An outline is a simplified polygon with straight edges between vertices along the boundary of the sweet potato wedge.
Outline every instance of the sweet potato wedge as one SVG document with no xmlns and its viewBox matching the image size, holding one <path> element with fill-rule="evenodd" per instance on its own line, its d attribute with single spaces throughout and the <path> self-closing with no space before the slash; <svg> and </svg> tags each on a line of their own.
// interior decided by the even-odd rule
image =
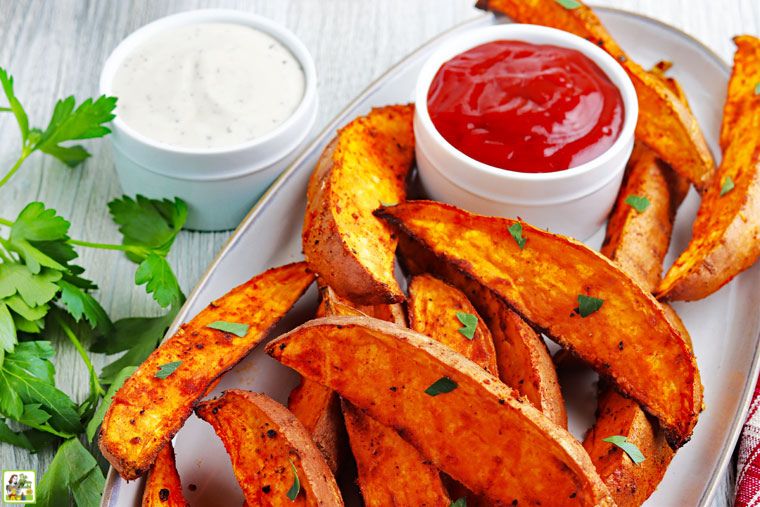
<svg viewBox="0 0 760 507">
<path fill-rule="evenodd" d="M 497 505 L 536 504 L 551 497 L 554 505 L 613 505 L 609 494 L 582 447 L 567 431 L 555 425 L 531 405 L 515 397 L 515 392 L 476 364 L 445 346 L 425 336 L 378 320 L 361 317 L 332 317 L 310 321 L 270 343 L 266 351 L 282 363 L 334 389 L 345 399 L 378 421 L 394 428 L 436 466 L 477 494 L 483 494 Z"/>
<path fill-rule="evenodd" d="M 725 112 L 729 118 L 731 136 L 716 176 L 703 194 L 699 210 L 693 225 L 691 242 L 671 267 L 657 289 L 657 297 L 666 300 L 697 300 L 712 294 L 754 263 L 760 255 L 760 115 L 756 114 L 760 106 L 760 97 L 747 82 L 760 74 L 757 55 L 760 50 L 760 39 L 745 36 L 737 40 L 738 49 L 735 55 L 735 67 L 729 85 L 729 92 Z"/>
<path fill-rule="evenodd" d="M 621 391 L 640 402 L 648 412 L 659 419 L 671 443 L 677 447 L 689 440 L 702 406 L 702 390 L 694 357 L 677 330 L 670 324 L 658 302 L 609 260 L 575 240 L 547 232 L 522 223 L 522 233 L 527 242 L 522 249 L 508 230 L 519 221 L 475 215 L 446 204 L 427 201 L 415 201 L 379 209 L 376 214 L 397 227 L 400 232 L 445 263 L 488 288 L 527 322 L 578 355 L 604 376 L 613 380 Z M 582 316 L 581 299 L 596 298 L 584 302 L 602 304 Z"/>
<path fill-rule="evenodd" d="M 564 401 L 552 359 L 542 337 L 487 288 L 474 279 L 465 276 L 451 265 L 441 261 L 433 255 L 403 235 L 399 239 L 399 247 L 402 263 L 407 271 L 414 273 L 432 272 L 436 274 L 464 292 L 482 317 L 490 330 L 494 341 L 499 377 L 505 384 L 514 389 L 556 424 L 562 427 L 567 428 L 567 416 Z"/>
<path fill-rule="evenodd" d="M 664 259 L 668 251 L 675 214 L 688 188 L 680 184 L 680 179 L 645 145 L 637 144 L 627 170 L 615 204 L 608 221 L 605 239 L 600 252 L 613 261 L 647 291 L 652 292 L 656 289 L 661 279 Z M 647 198 L 646 208 L 639 211 L 625 201 L 632 197 Z"/>
<path fill-rule="evenodd" d="M 465 295 L 454 287 L 428 274 L 414 276 L 409 283 L 409 309 L 411 329 L 421 334 L 428 336 L 453 349 L 482 367 L 488 372 L 494 375 L 498 374 L 495 349 L 490 331 Z M 475 327 L 471 338 L 466 337 L 460 330 L 465 327 L 458 317 L 458 314 L 468 314 L 475 317 Z"/>
<path fill-rule="evenodd" d="M 311 268 L 323 283 L 333 288 L 339 296 L 347 298 L 354 304 L 369 305 L 400 303 L 404 296 L 394 276 L 394 256 L 396 241 L 388 227 L 373 216 L 371 212 L 382 203 L 396 203 L 405 200 L 405 181 L 414 160 L 414 136 L 412 127 L 413 105 L 377 107 L 367 115 L 356 119 L 341 129 L 323 153 L 312 175 L 307 192 L 307 204 L 302 237 L 304 254 Z"/>
<path fill-rule="evenodd" d="M 605 389 L 600 396 L 598 402 L 598 419 L 584 439 L 583 444 L 602 479 L 606 484 L 618 507 L 636 507 L 642 504 L 654 491 L 661 481 L 674 454 L 661 432 L 657 431 L 657 422 L 651 423 L 644 412 L 635 401 L 628 399 L 611 389 Z M 646 459 L 637 465 L 618 447 L 602 439 L 616 435 L 625 436 L 628 442 L 635 444 Z"/>
<path fill-rule="evenodd" d="M 321 453 L 313 443 L 308 432 L 293 414 L 280 404 L 263 394 L 239 390 L 229 390 L 217 399 L 202 402 L 194 409 L 197 415 L 213 426 L 223 443 L 231 459 L 236 478 L 243 491 L 247 505 L 266 506 L 305 505 L 316 506 L 343 506 L 340 492 L 333 476 Z"/>
<path fill-rule="evenodd" d="M 159 451 L 176 433 L 190 414 L 196 401 L 202 397 L 217 378 L 240 361 L 265 337 L 267 333 L 287 312 L 313 282 L 314 276 L 302 262 L 271 269 L 260 274 L 213 302 L 152 353 L 116 393 L 100 428 L 99 449 L 124 479 L 132 480 L 145 473 L 156 458 Z M 247 325 L 243 336 L 207 327 L 218 321 Z M 163 379 L 156 375 L 162 366 L 178 362 L 176 369 Z"/>
<path fill-rule="evenodd" d="M 733 130 L 737 127 L 740 118 L 745 115 L 752 114 L 746 110 L 753 107 L 756 102 L 753 98 L 757 84 L 760 83 L 760 43 L 756 37 L 741 34 L 733 39 L 737 47 L 733 71 L 729 83 L 726 102 L 724 108 L 720 136 L 720 145 L 723 150 L 727 149 L 734 134 Z"/>
<path fill-rule="evenodd" d="M 554 0 L 478 0 L 478 7 L 504 14 L 518 22 L 544 25 L 568 31 L 596 43 L 619 61 L 630 77 L 637 92 L 639 104 L 639 115 L 635 137 L 651 147 L 657 155 L 677 172 L 687 178 L 699 189 L 705 189 L 715 171 L 714 161 L 696 119 L 688 108 L 659 77 L 649 72 L 630 59 L 610 35 L 592 10 L 581 3 L 579 8 L 567 9 Z"/>
<path fill-rule="evenodd" d="M 340 402 L 336 393 L 316 382 L 304 378 L 289 394 L 288 407 L 307 429 L 333 472 L 336 473 L 340 466 L 342 450 L 345 442 L 345 430 L 341 413 Z M 367 315 L 401 325 L 405 325 L 405 318 L 402 305 L 380 305 L 359 307 L 363 310 L 353 308 L 335 294 L 333 290 L 326 286 L 320 288 L 321 299 L 317 314 L 317 318 L 332 315 Z"/>
<path fill-rule="evenodd" d="M 148 474 L 142 498 L 142 507 L 184 507 L 188 505 L 183 495 L 181 482 L 176 467 L 175 456 L 173 447 L 170 442 L 162 448 L 157 457 Z"/>
</svg>

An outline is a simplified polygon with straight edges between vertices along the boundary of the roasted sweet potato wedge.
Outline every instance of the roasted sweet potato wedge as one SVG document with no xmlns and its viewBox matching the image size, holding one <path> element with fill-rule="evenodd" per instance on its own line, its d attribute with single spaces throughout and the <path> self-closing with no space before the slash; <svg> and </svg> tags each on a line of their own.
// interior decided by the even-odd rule
<svg viewBox="0 0 760 507">
<path fill-rule="evenodd" d="M 342 450 L 345 442 L 345 432 L 339 399 L 336 393 L 316 382 L 304 378 L 291 392 L 288 401 L 288 407 L 312 435 L 312 439 L 323 454 L 332 471 L 336 473 L 340 466 Z M 335 315 L 367 315 L 405 326 L 405 318 L 402 305 L 381 305 L 361 307 L 363 311 L 353 308 L 335 294 L 333 290 L 326 286 L 320 288 L 321 299 L 316 317 Z"/>
<path fill-rule="evenodd" d="M 750 114 L 757 114 L 756 109 L 749 111 L 747 110 L 757 106 L 753 99 L 757 85 L 760 81 L 760 44 L 757 38 L 749 35 L 742 35 L 734 38 L 737 49 L 731 78 L 729 84 L 726 102 L 724 108 L 720 136 L 721 149 L 726 150 L 735 134 L 734 130 L 737 126 L 741 117 Z"/>
<path fill-rule="evenodd" d="M 498 374 L 495 349 L 490 331 L 465 295 L 454 287 L 430 275 L 415 275 L 409 283 L 409 311 L 411 328 L 415 331 L 430 337 L 448 346 L 482 367 L 488 372 L 494 375 Z M 461 321 L 460 318 L 475 318 L 469 332 L 468 325 Z M 466 335 L 471 331 L 471 336 Z"/>
<path fill-rule="evenodd" d="M 564 401 L 552 359 L 542 337 L 487 288 L 474 279 L 465 276 L 451 265 L 441 261 L 429 252 L 403 235 L 399 238 L 399 250 L 402 255 L 401 260 L 406 270 L 412 273 L 432 272 L 444 279 L 464 292 L 483 318 L 492 334 L 497 358 L 498 376 L 505 384 L 514 389 L 559 426 L 567 428 L 567 416 Z"/>
<path fill-rule="evenodd" d="M 613 505 L 612 499 L 582 447 L 567 431 L 555 425 L 531 405 L 515 397 L 515 392 L 476 364 L 445 346 L 423 335 L 378 320 L 361 317 L 332 317 L 310 321 L 270 343 L 266 350 L 273 357 L 304 375 L 327 385 L 379 422 L 394 428 L 436 466 L 477 494 L 483 494 L 497 505 L 536 504 L 550 497 L 555 505 Z M 462 451 L 478 459 L 461 459 Z"/>
<path fill-rule="evenodd" d="M 760 114 L 760 97 L 748 83 L 760 75 L 757 56 L 760 51 L 760 39 L 745 36 L 737 40 L 738 49 L 735 55 L 735 67 L 729 83 L 729 92 L 725 112 L 728 116 L 730 135 L 722 162 L 715 177 L 704 193 L 692 230 L 691 242 L 669 270 L 657 290 L 658 297 L 665 300 L 697 300 L 712 294 L 754 263 L 760 255 Z"/>
<path fill-rule="evenodd" d="M 303 228 L 303 250 L 310 267 L 323 283 L 333 288 L 339 296 L 347 298 L 354 304 L 369 305 L 399 303 L 405 298 L 393 274 L 396 241 L 388 227 L 373 216 L 371 212 L 382 203 L 396 203 L 404 200 L 406 177 L 414 162 L 414 136 L 412 127 L 413 105 L 377 107 L 367 115 L 356 119 L 341 129 L 323 153 L 312 175 L 307 192 L 307 206 Z"/>
<path fill-rule="evenodd" d="M 116 393 L 101 426 L 99 444 L 102 453 L 125 480 L 132 480 L 147 472 L 160 450 L 176 433 L 190 414 L 196 401 L 202 397 L 217 378 L 240 361 L 265 337 L 267 333 L 289 310 L 313 282 L 314 276 L 304 263 L 295 263 L 265 271 L 213 302 L 152 353 Z M 208 327 L 218 321 L 241 325 L 238 334 Z M 161 367 L 173 368 L 168 374 Z"/>
<path fill-rule="evenodd" d="M 568 31 L 596 43 L 619 61 L 630 77 L 637 92 L 639 104 L 639 115 L 635 137 L 651 147 L 657 155 L 677 172 L 687 178 L 699 189 L 705 188 L 715 171 L 714 161 L 696 119 L 688 108 L 659 77 L 649 72 L 630 59 L 610 35 L 592 10 L 580 2 L 580 7 L 568 9 L 554 0 L 478 0 L 478 7 L 504 14 L 518 22 L 544 25 Z"/>
<path fill-rule="evenodd" d="M 157 457 L 148 474 L 142 498 L 142 507 L 186 507 L 187 503 L 183 495 L 181 482 L 176 467 L 175 456 L 173 446 L 169 443 L 162 448 Z"/>
<path fill-rule="evenodd" d="M 217 399 L 201 402 L 195 409 L 197 415 L 213 426 L 223 443 L 231 459 L 236 478 L 243 492 L 248 506 L 275 506 L 298 505 L 321 506 L 343 506 L 342 498 L 334 478 L 320 451 L 316 448 L 308 432 L 293 414 L 280 404 L 263 394 L 239 390 L 229 390 Z"/>
<path fill-rule="evenodd" d="M 599 474 L 607 486 L 618 507 L 636 507 L 642 504 L 654 491 L 662 479 L 674 454 L 664 437 L 663 433 L 657 430 L 657 423 L 649 420 L 644 412 L 635 401 L 628 399 L 611 389 L 605 389 L 600 396 L 598 402 L 598 420 L 583 440 L 583 445 L 594 463 Z M 617 435 L 624 436 L 640 450 L 646 459 L 637 465 L 618 447 L 602 439 Z"/>
<path fill-rule="evenodd" d="M 521 223 L 521 234 L 527 241 L 522 249 L 508 229 L 520 221 L 475 215 L 446 204 L 428 201 L 414 201 L 379 209 L 376 214 L 397 227 L 400 232 L 445 263 L 488 288 L 527 322 L 578 355 L 604 376 L 613 380 L 621 391 L 640 402 L 648 412 L 659 419 L 673 445 L 680 446 L 689 439 L 702 407 L 702 390 L 694 357 L 677 330 L 670 324 L 658 302 L 609 260 L 577 241 Z"/>
<path fill-rule="evenodd" d="M 656 289 L 661 279 L 664 259 L 669 247 L 675 213 L 688 188 L 681 185 L 681 180 L 645 145 L 637 144 L 626 171 L 625 177 L 607 225 L 606 236 L 600 252 L 613 261 L 647 291 L 652 292 Z M 633 203 L 644 209 L 640 211 L 627 201 L 633 199 Z M 637 202 L 640 197 L 647 201 Z"/>
</svg>

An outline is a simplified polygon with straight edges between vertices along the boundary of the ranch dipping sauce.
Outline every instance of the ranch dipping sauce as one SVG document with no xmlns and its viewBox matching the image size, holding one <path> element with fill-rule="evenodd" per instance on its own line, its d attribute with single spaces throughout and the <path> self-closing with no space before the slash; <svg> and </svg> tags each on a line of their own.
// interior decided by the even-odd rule
<svg viewBox="0 0 760 507">
<path fill-rule="evenodd" d="M 304 97 L 305 77 L 300 64 L 287 48 L 269 34 L 247 26 L 230 23 L 198 23 L 171 29 L 153 36 L 128 55 L 116 72 L 112 84 L 112 94 L 118 97 L 117 113 L 126 125 L 150 139 L 178 147 L 198 149 L 228 147 L 248 142 L 271 132 L 292 115 Z"/>
</svg>

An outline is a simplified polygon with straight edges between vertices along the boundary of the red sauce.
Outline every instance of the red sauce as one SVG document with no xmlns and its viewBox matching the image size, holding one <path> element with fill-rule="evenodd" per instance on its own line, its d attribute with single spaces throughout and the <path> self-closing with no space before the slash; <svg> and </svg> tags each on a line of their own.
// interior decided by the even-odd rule
<svg viewBox="0 0 760 507">
<path fill-rule="evenodd" d="M 537 45 L 525 42 L 500 40 L 484 44 L 471 49 L 443 64 L 432 81 L 428 96 L 428 110 L 435 127 L 448 142 L 465 154 L 488 165 L 520 172 L 539 173 L 559 171 L 578 166 L 599 156 L 615 142 L 623 125 L 624 107 L 620 92 L 601 69 L 587 57 L 576 50 L 549 45 Z"/>
</svg>

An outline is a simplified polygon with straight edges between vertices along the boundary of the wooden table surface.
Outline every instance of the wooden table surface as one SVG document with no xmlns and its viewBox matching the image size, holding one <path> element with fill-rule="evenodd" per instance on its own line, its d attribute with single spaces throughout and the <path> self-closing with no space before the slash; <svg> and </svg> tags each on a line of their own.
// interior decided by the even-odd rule
<svg viewBox="0 0 760 507">
<path fill-rule="evenodd" d="M 168 1 L 124 0 L 118 2 L 59 0 L 0 0 L 0 66 L 7 68 L 16 78 L 16 91 L 36 125 L 46 121 L 55 99 L 72 93 L 79 99 L 96 95 L 99 72 L 109 53 L 123 37 L 142 25 L 165 15 L 201 7 L 229 7 L 253 11 L 286 25 L 302 39 L 314 57 L 318 70 L 320 108 L 317 127 L 323 126 L 377 76 L 428 39 L 458 23 L 479 14 L 468 0 L 260 0 L 256 1 L 172 0 Z M 108 142 L 87 143 L 94 156 L 83 166 L 73 171 L 50 159 L 35 154 L 2 193 L 0 217 L 13 217 L 28 201 L 41 200 L 55 208 L 72 222 L 71 237 L 93 241 L 119 242 L 119 234 L 107 214 L 106 202 L 121 194 Z M 756 0 L 594 0 L 594 4 L 612 6 L 649 15 L 693 35 L 729 62 L 733 52 L 732 35 L 743 33 L 760 34 L 760 3 Z M 157 307 L 133 281 L 135 266 L 116 253 L 80 249 L 81 263 L 101 288 L 95 295 L 114 319 L 126 316 L 156 314 Z M 169 257 L 184 291 L 188 293 L 230 233 L 181 233 Z M 86 396 L 88 384 L 86 371 L 73 348 L 64 343 L 56 358 L 58 385 L 79 401 Z M 53 455 L 47 451 L 34 456 L 5 444 L 0 444 L 0 469 L 37 469 L 39 477 Z M 16 159 L 19 141 L 17 130 L 9 116 L 0 118 L 0 162 L 7 167 Z M 731 505 L 732 480 L 729 473 L 713 505 Z M 97 369 L 106 362 L 106 357 L 95 354 L 93 360 Z"/>
</svg>

